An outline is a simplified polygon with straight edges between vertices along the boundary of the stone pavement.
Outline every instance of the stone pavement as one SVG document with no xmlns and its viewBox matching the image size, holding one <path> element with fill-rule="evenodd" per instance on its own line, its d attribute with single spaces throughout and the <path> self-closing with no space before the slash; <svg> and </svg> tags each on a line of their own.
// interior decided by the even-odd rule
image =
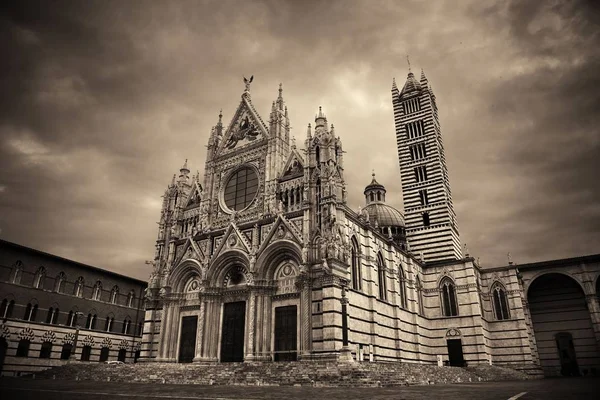
<svg viewBox="0 0 600 400">
<path fill-rule="evenodd" d="M 506 400 L 521 393 L 526 392 L 519 400 L 597 399 L 600 386 L 600 379 L 592 378 L 570 378 L 504 382 L 488 382 L 465 384 L 436 385 L 378 388 L 348 388 L 280 387 L 176 385 L 152 383 L 128 383 L 50 380 L 34 380 L 27 378 L 5 378 L 0 378 L 0 398 L 25 400 L 34 399 L 59 399 L 72 400 L 84 398 L 94 398 L 94 400 L 116 399 L 129 400 L 149 399 L 153 400 L 176 399 L 230 400 L 237 399 L 310 399 L 314 400 L 321 399 L 333 400 L 366 399 L 381 400 L 386 399 L 413 400 L 454 399 L 469 400 L 473 399 Z"/>
</svg>

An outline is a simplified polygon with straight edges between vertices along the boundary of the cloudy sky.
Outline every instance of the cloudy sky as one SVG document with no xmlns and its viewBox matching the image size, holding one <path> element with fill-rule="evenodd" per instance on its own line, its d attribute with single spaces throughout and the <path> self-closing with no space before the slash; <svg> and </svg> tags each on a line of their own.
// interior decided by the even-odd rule
<svg viewBox="0 0 600 400">
<path fill-rule="evenodd" d="M 600 16 L 591 2 L 449 0 L 445 1 L 215 1 L 15 2 L 13 7 L 2 6 L 0 24 L 0 97 L 0 238 L 146 280 L 149 273 L 144 261 L 153 257 L 162 193 L 187 157 L 192 171 L 203 170 L 208 135 L 222 107 L 225 121 L 231 120 L 244 87 L 241 76 L 254 75 L 251 98 L 264 119 L 282 81 L 294 133 L 300 143 L 320 104 L 345 145 L 346 177 L 353 209 L 363 204 L 362 191 L 373 169 L 388 191 L 388 202 L 402 208 L 390 90 L 393 76 L 402 85 L 407 73 L 406 54 L 410 55 L 413 72 L 423 68 L 436 93 L 453 197 L 462 240 L 485 267 L 505 264 L 508 251 L 517 264 L 600 252 Z"/>
</svg>

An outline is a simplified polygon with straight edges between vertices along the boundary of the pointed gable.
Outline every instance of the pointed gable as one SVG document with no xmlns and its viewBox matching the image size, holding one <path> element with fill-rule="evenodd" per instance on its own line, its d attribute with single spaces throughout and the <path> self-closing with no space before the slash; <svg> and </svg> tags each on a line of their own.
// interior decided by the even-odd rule
<svg viewBox="0 0 600 400">
<path fill-rule="evenodd" d="M 263 251 L 272 243 L 278 240 L 290 240 L 297 243 L 299 246 L 303 246 L 303 241 L 301 232 L 299 232 L 295 225 L 289 222 L 284 216 L 280 215 L 275 222 L 264 240 L 263 240 L 259 250 L 259 254 Z"/>
<path fill-rule="evenodd" d="M 304 172 L 304 162 L 303 158 L 294 146 L 291 151 L 289 155 L 285 165 L 280 179 L 283 181 L 303 176 Z"/>
<path fill-rule="evenodd" d="M 185 209 L 190 209 L 199 206 L 201 200 L 202 186 L 196 181 L 198 180 L 194 180 L 192 184 L 192 187 L 186 203 Z"/>
<path fill-rule="evenodd" d="M 252 245 L 249 241 L 246 236 L 242 234 L 236 225 L 232 222 L 229 226 L 219 243 L 219 244 L 211 258 L 215 259 L 223 252 L 229 249 L 235 249 L 240 250 L 246 253 L 250 253 Z"/>
<path fill-rule="evenodd" d="M 269 137 L 268 131 L 266 126 L 254 108 L 248 96 L 243 95 L 242 100 L 231 122 L 224 135 L 217 152 L 219 156 L 257 142 Z"/>
<path fill-rule="evenodd" d="M 188 238 L 185 244 L 178 246 L 178 250 L 177 255 L 173 264 L 174 265 L 179 265 L 183 261 L 189 259 L 195 259 L 201 261 L 205 259 L 205 255 L 203 251 L 199 247 L 191 238 Z"/>
</svg>

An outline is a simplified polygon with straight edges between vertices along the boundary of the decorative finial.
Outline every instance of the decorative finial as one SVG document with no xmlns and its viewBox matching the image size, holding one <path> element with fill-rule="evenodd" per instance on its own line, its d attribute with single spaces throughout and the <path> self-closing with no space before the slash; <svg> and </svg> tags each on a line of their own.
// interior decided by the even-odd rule
<svg viewBox="0 0 600 400">
<path fill-rule="evenodd" d="M 296 141 L 294 136 L 292 136 L 291 140 L 292 144 L 291 142 L 292 148 L 294 148 L 295 150 L 296 146 Z"/>
<path fill-rule="evenodd" d="M 408 65 L 409 73 L 413 72 L 411 71 L 411 67 L 409 57 L 409 55 L 406 56 Z"/>
<path fill-rule="evenodd" d="M 219 116 L 219 123 L 223 122 L 222 121 L 222 115 L 223 117 L 222 113 L 222 109 L 220 109 Z"/>
<path fill-rule="evenodd" d="M 372 170 L 372 174 L 373 180 L 375 177 L 375 173 L 373 168 Z"/>
<path fill-rule="evenodd" d="M 464 243 L 464 252 L 466 257 L 469 257 L 469 253 L 468 248 L 466 243 Z"/>
<path fill-rule="evenodd" d="M 282 94 L 282 83 L 280 83 L 279 86 L 279 95 L 281 98 Z"/>
<path fill-rule="evenodd" d="M 507 253 L 508 264 L 511 265 L 512 265 L 512 260 L 510 252 Z"/>
</svg>

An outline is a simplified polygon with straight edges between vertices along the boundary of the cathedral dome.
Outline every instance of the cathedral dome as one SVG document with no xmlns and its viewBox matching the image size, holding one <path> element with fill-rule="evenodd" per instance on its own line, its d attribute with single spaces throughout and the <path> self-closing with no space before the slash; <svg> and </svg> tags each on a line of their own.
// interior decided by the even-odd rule
<svg viewBox="0 0 600 400">
<path fill-rule="evenodd" d="M 367 205 L 364 209 L 369 215 L 369 221 L 373 224 L 377 223 L 380 228 L 387 227 L 403 227 L 405 226 L 403 214 L 398 210 L 384 203 L 379 202 L 375 202 Z"/>
</svg>

